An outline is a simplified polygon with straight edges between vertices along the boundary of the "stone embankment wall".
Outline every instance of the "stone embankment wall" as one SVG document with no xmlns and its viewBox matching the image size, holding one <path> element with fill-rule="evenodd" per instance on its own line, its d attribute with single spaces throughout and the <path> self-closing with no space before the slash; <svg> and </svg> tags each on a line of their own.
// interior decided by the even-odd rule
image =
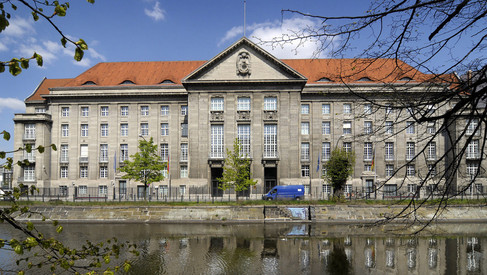
<svg viewBox="0 0 487 275">
<path fill-rule="evenodd" d="M 374 222 L 396 214 L 404 209 L 400 206 L 338 205 L 328 206 L 316 205 L 286 206 L 270 206 L 150 206 L 144 207 L 138 206 L 34 206 L 29 208 L 34 212 L 40 213 L 51 219 L 68 222 L 95 222 L 144 223 L 194 222 L 198 223 L 213 222 L 237 222 L 242 223 L 249 222 L 253 223 L 274 222 L 314 222 L 341 223 Z M 487 222 L 487 207 L 477 206 L 448 206 L 448 208 L 437 213 L 436 217 L 437 221 L 452 222 L 462 222 L 466 221 L 479 222 Z M 436 208 L 423 206 L 415 212 L 415 218 L 422 220 L 429 220 L 435 216 Z M 41 215 L 33 215 L 29 217 L 18 217 L 24 220 L 41 220 Z"/>
</svg>

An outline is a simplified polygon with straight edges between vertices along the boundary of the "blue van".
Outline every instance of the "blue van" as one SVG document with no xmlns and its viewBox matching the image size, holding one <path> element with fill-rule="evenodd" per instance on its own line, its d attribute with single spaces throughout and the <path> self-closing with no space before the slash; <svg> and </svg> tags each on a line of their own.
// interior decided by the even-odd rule
<svg viewBox="0 0 487 275">
<path fill-rule="evenodd" d="M 300 200 L 304 199 L 304 194 L 305 194 L 303 185 L 289 185 L 285 186 L 276 186 L 271 189 L 267 194 L 263 195 L 262 199 L 265 200 Z"/>
</svg>

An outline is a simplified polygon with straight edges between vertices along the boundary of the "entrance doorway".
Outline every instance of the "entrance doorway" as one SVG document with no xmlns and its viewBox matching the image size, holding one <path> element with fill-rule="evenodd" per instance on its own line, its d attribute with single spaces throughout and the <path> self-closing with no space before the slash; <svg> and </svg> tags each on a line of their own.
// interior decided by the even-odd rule
<svg viewBox="0 0 487 275">
<path fill-rule="evenodd" d="M 221 178 L 223 174 L 223 168 L 211 168 L 211 193 L 213 197 L 222 197 L 223 195 L 223 190 L 219 188 L 220 184 L 221 184 L 218 180 L 218 178 Z"/>
<path fill-rule="evenodd" d="M 265 167 L 264 170 L 264 193 L 266 193 L 270 191 L 271 189 L 277 185 L 277 167 Z"/>
</svg>

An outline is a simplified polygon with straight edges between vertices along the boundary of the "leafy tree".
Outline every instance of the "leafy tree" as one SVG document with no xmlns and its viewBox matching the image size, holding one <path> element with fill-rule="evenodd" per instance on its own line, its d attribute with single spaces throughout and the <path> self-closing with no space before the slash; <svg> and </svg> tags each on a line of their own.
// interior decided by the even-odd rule
<svg viewBox="0 0 487 275">
<path fill-rule="evenodd" d="M 324 164 L 326 172 L 324 176 L 331 184 L 333 188 L 334 192 L 334 197 L 339 197 L 343 194 L 343 190 L 348 179 L 353 173 L 353 168 L 355 164 L 355 156 L 353 152 L 348 152 L 343 148 L 336 148 L 331 152 L 330 159 Z"/>
<path fill-rule="evenodd" d="M 124 166 L 120 168 L 120 171 L 126 173 L 122 178 L 128 179 L 132 179 L 144 183 L 144 200 L 146 199 L 146 195 L 147 187 L 152 183 L 162 181 L 164 178 L 163 171 L 166 167 L 161 158 L 157 153 L 157 146 L 153 142 L 153 138 L 151 137 L 150 141 L 142 140 L 139 141 L 139 152 L 131 156 L 132 160 L 128 160 L 124 161 Z"/>
<path fill-rule="evenodd" d="M 62 17 L 66 16 L 68 8 L 70 7 L 69 2 L 49 1 L 27 0 L 18 0 L 21 6 L 31 11 L 31 15 L 36 22 L 41 18 L 46 21 L 58 32 L 61 37 L 60 43 L 64 48 L 68 43 L 75 46 L 74 60 L 81 61 L 85 50 L 88 50 L 88 44 L 82 39 L 75 41 L 71 39 L 61 31 L 54 21 L 55 17 Z M 22 72 L 22 69 L 28 69 L 30 60 L 35 60 L 38 66 L 43 66 L 43 59 L 41 55 L 35 52 L 34 52 L 31 57 L 25 57 L 13 58 L 9 61 L 0 60 L 0 73 L 4 72 L 8 66 L 9 72 L 14 76 L 16 76 Z M 9 21 L 13 12 L 17 11 L 18 7 L 11 1 L 0 1 L 0 33 L 8 27 L 10 23 Z M 96 0 L 88 0 L 86 1 L 93 4 Z"/>
<path fill-rule="evenodd" d="M 438 136 L 446 141 L 445 151 L 430 165 L 436 169 L 416 174 L 419 179 L 417 191 L 400 213 L 391 218 L 413 218 L 418 208 L 422 207 L 426 201 L 434 199 L 433 192 L 427 193 L 426 198 L 418 195 L 431 184 L 440 186 L 437 193 L 440 200 L 436 201 L 437 213 L 447 207 L 449 199 L 474 189 L 474 185 L 479 179 L 487 177 L 485 166 L 487 137 L 487 68 L 485 50 L 487 43 L 487 6 L 485 1 L 471 0 L 407 0 L 397 1 L 379 0 L 371 2 L 369 8 L 362 13 L 352 14 L 345 11 L 341 15 L 314 14 L 290 9 L 282 11 L 283 16 L 290 15 L 317 21 L 316 27 L 310 26 L 287 35 L 263 43 L 275 46 L 296 42 L 296 51 L 302 43 L 313 41 L 319 45 L 319 51 L 326 51 L 332 57 L 342 58 L 346 55 L 359 58 L 354 62 L 361 62 L 361 67 L 367 69 L 380 67 L 385 58 L 393 60 L 395 64 L 384 79 L 373 79 L 384 84 L 382 89 L 369 94 L 361 93 L 360 88 L 347 84 L 346 78 L 356 77 L 364 71 L 354 68 L 337 72 L 337 80 L 343 82 L 346 91 L 358 100 L 364 100 L 374 105 L 376 110 L 386 109 L 385 100 L 394 103 L 392 107 L 398 113 L 419 125 L 431 124 L 437 126 L 428 137 L 420 137 L 425 141 L 417 149 L 414 157 L 397 167 L 395 175 L 419 159 L 425 159 L 428 143 Z M 478 146 L 480 152 L 476 172 L 465 173 L 465 161 L 472 137 L 471 132 L 476 132 L 480 138 Z M 402 86 L 387 80 L 390 76 L 416 72 L 416 70 L 428 73 L 425 77 L 405 80 Z M 476 121 L 474 129 L 468 126 L 464 127 L 466 121 Z M 393 125 L 405 125 L 404 120 L 396 119 Z M 401 133 L 406 129 L 397 127 L 394 134 Z M 431 112 L 431 106 L 436 106 L 439 111 Z M 465 184 L 457 184 L 465 180 Z M 380 184 L 386 184 L 387 180 Z"/>
<path fill-rule="evenodd" d="M 218 178 L 220 183 L 219 188 L 225 190 L 232 188 L 237 192 L 237 201 L 238 199 L 238 192 L 248 190 L 250 186 L 254 186 L 257 182 L 257 181 L 251 179 L 250 164 L 251 166 L 250 160 L 247 156 L 243 156 L 241 152 L 241 146 L 237 138 L 235 141 L 233 147 L 233 152 L 228 149 L 226 151 L 227 156 L 224 163 L 222 178 Z"/>
</svg>

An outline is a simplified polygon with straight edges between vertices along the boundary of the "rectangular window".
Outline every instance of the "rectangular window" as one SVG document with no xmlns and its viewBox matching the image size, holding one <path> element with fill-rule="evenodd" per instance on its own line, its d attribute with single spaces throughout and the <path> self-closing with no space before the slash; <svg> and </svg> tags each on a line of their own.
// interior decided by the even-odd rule
<svg viewBox="0 0 487 275">
<path fill-rule="evenodd" d="M 327 194 L 331 194 L 331 191 L 332 189 L 330 184 L 323 184 L 322 187 L 322 193 Z"/>
<path fill-rule="evenodd" d="M 428 170 L 430 174 L 430 177 L 435 177 L 436 175 L 436 166 L 432 164 L 428 164 Z"/>
<path fill-rule="evenodd" d="M 100 115 L 104 117 L 108 116 L 109 112 L 109 107 L 107 106 L 104 106 L 100 107 Z"/>
<path fill-rule="evenodd" d="M 160 155 L 162 160 L 164 161 L 168 161 L 169 157 L 169 148 L 167 143 L 164 143 L 160 145 L 161 147 L 161 152 L 160 150 L 161 154 Z"/>
<path fill-rule="evenodd" d="M 365 188 L 366 193 L 373 193 L 375 191 L 374 180 L 370 179 L 366 179 L 365 182 Z"/>
<path fill-rule="evenodd" d="M 122 162 L 129 159 L 128 148 L 128 144 L 121 144 L 120 147 L 120 161 Z"/>
<path fill-rule="evenodd" d="M 159 185 L 158 191 L 159 189 L 159 195 L 162 197 L 168 196 L 168 186 L 166 185 Z"/>
<path fill-rule="evenodd" d="M 169 114 L 169 106 L 167 105 L 162 105 L 161 108 L 161 116 L 168 116 Z"/>
<path fill-rule="evenodd" d="M 224 98 L 222 97 L 212 97 L 211 99 L 211 103 L 210 110 L 213 111 L 224 111 Z"/>
<path fill-rule="evenodd" d="M 180 161 L 188 161 L 188 144 L 186 143 L 181 143 L 181 156 Z"/>
<path fill-rule="evenodd" d="M 301 114 L 309 114 L 310 112 L 310 105 L 308 104 L 301 104 Z"/>
<path fill-rule="evenodd" d="M 186 191 L 186 185 L 180 185 L 179 187 L 179 191 L 180 195 L 185 195 Z M 187 168 L 186 166 L 186 170 L 187 172 Z"/>
<path fill-rule="evenodd" d="M 86 117 L 89 116 L 89 107 L 81 107 L 81 115 L 82 117 Z"/>
<path fill-rule="evenodd" d="M 392 114 L 394 110 L 392 106 L 389 104 L 387 104 L 385 108 L 385 111 L 386 115 Z"/>
<path fill-rule="evenodd" d="M 412 194 L 416 194 L 417 190 L 417 184 L 408 184 L 407 187 L 408 193 Z"/>
<path fill-rule="evenodd" d="M 364 145 L 364 160 L 367 161 L 372 161 L 373 157 L 373 146 L 372 142 L 365 142 Z"/>
<path fill-rule="evenodd" d="M 64 178 L 64 179 L 68 178 L 68 166 L 60 166 L 60 178 Z"/>
<path fill-rule="evenodd" d="M 64 117 L 69 117 L 69 107 L 62 107 L 61 110 L 61 116 Z"/>
<path fill-rule="evenodd" d="M 435 134 L 436 131 L 436 127 L 435 122 L 428 122 L 427 127 L 427 133 L 430 134 Z"/>
<path fill-rule="evenodd" d="M 325 115 L 329 115 L 331 111 L 330 106 L 330 104 L 322 104 L 322 114 Z"/>
<path fill-rule="evenodd" d="M 108 144 L 100 144 L 100 162 L 108 162 Z"/>
<path fill-rule="evenodd" d="M 108 167 L 106 166 L 100 166 L 100 178 L 108 178 Z"/>
<path fill-rule="evenodd" d="M 386 161 L 390 161 L 394 160 L 394 143 L 392 142 L 386 142 L 385 145 L 385 159 Z"/>
<path fill-rule="evenodd" d="M 330 142 L 323 142 L 322 145 L 322 160 L 324 161 L 328 161 L 330 159 L 331 153 L 331 146 Z"/>
<path fill-rule="evenodd" d="M 78 194 L 81 195 L 86 195 L 88 193 L 88 189 L 86 185 L 82 185 L 78 187 Z"/>
<path fill-rule="evenodd" d="M 24 139 L 35 139 L 36 137 L 36 125 L 34 124 L 29 123 L 24 125 Z"/>
<path fill-rule="evenodd" d="M 88 135 L 88 124 L 81 124 L 81 136 L 83 137 L 87 137 Z"/>
<path fill-rule="evenodd" d="M 88 166 L 80 166 L 80 178 L 88 178 Z"/>
<path fill-rule="evenodd" d="M 107 137 L 108 135 L 108 124 L 101 124 L 100 127 L 101 137 Z"/>
<path fill-rule="evenodd" d="M 140 126 L 140 135 L 143 136 L 148 136 L 149 134 L 149 127 L 148 123 L 141 123 Z"/>
<path fill-rule="evenodd" d="M 364 107 L 364 114 L 372 114 L 372 104 L 365 104 Z"/>
<path fill-rule="evenodd" d="M 61 127 L 62 136 L 64 137 L 68 137 L 69 135 L 69 124 L 62 124 Z"/>
<path fill-rule="evenodd" d="M 168 123 L 161 123 L 161 135 L 164 136 L 168 136 L 169 134 L 169 130 Z"/>
<path fill-rule="evenodd" d="M 128 136 L 128 124 L 124 123 L 123 122 L 120 126 L 120 135 L 123 136 Z"/>
<path fill-rule="evenodd" d="M 35 108 L 35 113 L 46 113 L 46 109 L 44 108 Z"/>
<path fill-rule="evenodd" d="M 384 196 L 389 197 L 393 197 L 397 196 L 397 185 L 395 184 L 385 184 L 384 187 Z"/>
<path fill-rule="evenodd" d="M 277 109 L 277 97 L 265 97 L 264 100 L 264 110 L 267 111 L 276 111 Z"/>
<path fill-rule="evenodd" d="M 373 130 L 373 126 L 372 121 L 364 121 L 364 134 L 372 134 Z"/>
<path fill-rule="evenodd" d="M 27 152 L 27 150 L 24 150 L 23 153 L 23 158 L 29 161 L 30 162 L 35 162 L 35 150 L 31 150 L 30 152 Z M 24 149 L 26 147 L 25 143 L 24 145 Z"/>
<path fill-rule="evenodd" d="M 310 159 L 310 144 L 306 142 L 302 142 L 304 143 L 301 143 L 301 161 L 309 161 Z"/>
<path fill-rule="evenodd" d="M 264 158 L 273 158 L 277 157 L 277 125 L 275 124 L 264 124 Z"/>
<path fill-rule="evenodd" d="M 301 165 L 301 176 L 304 177 L 309 177 L 310 175 L 310 169 L 309 165 Z"/>
<path fill-rule="evenodd" d="M 211 125 L 211 139 L 210 154 L 211 158 L 223 158 L 224 156 L 224 126 L 222 125 Z"/>
<path fill-rule="evenodd" d="M 394 165 L 390 164 L 386 164 L 385 171 L 386 177 L 390 178 L 391 177 L 394 175 Z"/>
<path fill-rule="evenodd" d="M 188 113 L 188 106 L 186 105 L 181 105 L 181 114 L 182 116 L 186 116 Z"/>
<path fill-rule="evenodd" d="M 121 106 L 120 108 L 120 112 L 121 116 L 125 117 L 129 115 L 129 107 L 127 106 Z"/>
<path fill-rule="evenodd" d="M 467 159 L 479 159 L 480 157 L 479 144 L 479 140 L 471 140 L 469 144 L 467 146 Z"/>
<path fill-rule="evenodd" d="M 86 144 L 81 144 L 80 147 L 80 162 L 86 163 L 87 161 L 88 163 L 88 153 L 89 153 L 88 149 L 88 145 Z"/>
<path fill-rule="evenodd" d="M 406 147 L 406 160 L 412 160 L 415 156 L 415 143 L 413 142 L 407 142 Z"/>
<path fill-rule="evenodd" d="M 352 151 L 352 143 L 350 142 L 343 142 L 343 148 L 346 152 L 351 153 Z"/>
<path fill-rule="evenodd" d="M 352 113 L 351 104 L 347 103 L 346 103 L 344 104 L 343 105 L 343 114 L 350 114 Z"/>
<path fill-rule="evenodd" d="M 466 133 L 468 135 L 477 135 L 480 133 L 479 129 L 477 129 L 479 125 L 479 119 L 477 118 L 471 118 L 467 120 L 467 124 Z"/>
<path fill-rule="evenodd" d="M 309 122 L 301 122 L 301 135 L 309 135 Z"/>
<path fill-rule="evenodd" d="M 388 134 L 394 134 L 394 126 L 393 121 L 386 121 L 385 124 L 385 133 Z"/>
<path fill-rule="evenodd" d="M 149 106 L 141 106 L 140 108 L 141 112 L 141 116 L 149 116 Z"/>
<path fill-rule="evenodd" d="M 479 164 L 478 162 L 467 162 L 466 168 L 467 170 L 467 174 L 471 177 L 476 176 L 478 172 Z"/>
<path fill-rule="evenodd" d="M 245 158 L 250 157 L 250 151 L 251 147 L 250 138 L 251 137 L 250 132 L 250 125 L 248 124 L 239 124 L 237 127 L 237 136 L 240 146 L 240 155 Z"/>
<path fill-rule="evenodd" d="M 413 121 L 407 121 L 406 124 L 406 134 L 414 134 L 415 132 L 415 125 Z"/>
<path fill-rule="evenodd" d="M 181 123 L 181 136 L 184 137 L 188 137 L 188 124 L 186 123 Z"/>
<path fill-rule="evenodd" d="M 99 185 L 98 188 L 99 186 L 98 191 L 98 195 L 101 196 L 106 196 L 107 194 L 108 189 L 106 185 Z"/>
<path fill-rule="evenodd" d="M 27 181 L 35 181 L 35 166 L 25 166 L 24 169 L 24 180 Z"/>
<path fill-rule="evenodd" d="M 60 161 L 61 163 L 65 163 L 69 162 L 69 148 L 67 144 L 62 144 L 60 148 Z"/>
<path fill-rule="evenodd" d="M 238 97 L 237 102 L 237 111 L 249 111 L 251 110 L 250 97 Z"/>
<path fill-rule="evenodd" d="M 427 146 L 427 160 L 436 160 L 436 142 L 432 141 L 433 142 L 429 142 Z"/>
<path fill-rule="evenodd" d="M 180 168 L 180 178 L 188 178 L 188 166 L 186 165 L 181 165 Z M 185 191 L 185 188 L 184 189 Z"/>
<path fill-rule="evenodd" d="M 322 124 L 322 133 L 323 135 L 327 135 L 331 134 L 331 125 L 330 121 L 323 121 Z"/>
<path fill-rule="evenodd" d="M 344 121 L 343 124 L 343 134 L 347 134 L 347 135 L 352 133 L 352 122 L 350 121 Z"/>
<path fill-rule="evenodd" d="M 413 164 L 408 164 L 406 167 L 407 176 L 415 176 L 415 165 Z"/>
<path fill-rule="evenodd" d="M 372 165 L 370 164 L 364 164 L 364 171 L 367 172 L 373 171 L 372 170 Z"/>
</svg>

